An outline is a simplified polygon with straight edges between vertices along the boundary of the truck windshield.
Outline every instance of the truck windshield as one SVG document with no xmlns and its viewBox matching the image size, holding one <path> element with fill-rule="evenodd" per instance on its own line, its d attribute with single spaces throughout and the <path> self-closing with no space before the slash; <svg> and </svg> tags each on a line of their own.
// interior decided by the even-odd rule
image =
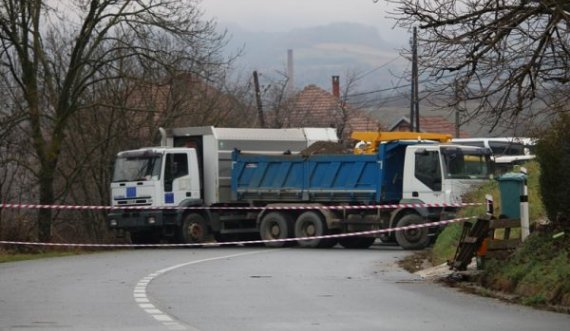
<svg viewBox="0 0 570 331">
<path fill-rule="evenodd" d="M 158 155 L 151 156 L 123 157 L 118 157 L 115 163 L 113 175 L 113 182 L 142 181 L 150 180 L 153 177 L 159 177 L 162 157 Z"/>
<path fill-rule="evenodd" d="M 445 178 L 452 179 L 487 179 L 491 176 L 490 155 L 486 150 L 471 150 L 456 148 L 445 148 L 441 150 L 444 157 L 444 169 Z"/>
<path fill-rule="evenodd" d="M 521 143 L 511 142 L 500 142 L 490 141 L 488 146 L 492 149 L 494 156 L 509 155 L 525 155 L 525 149 L 524 151 L 525 146 Z"/>
</svg>

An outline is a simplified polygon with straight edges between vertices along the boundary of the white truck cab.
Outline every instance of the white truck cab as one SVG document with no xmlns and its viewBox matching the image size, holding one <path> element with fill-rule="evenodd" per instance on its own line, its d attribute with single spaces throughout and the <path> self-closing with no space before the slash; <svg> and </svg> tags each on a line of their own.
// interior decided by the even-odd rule
<svg viewBox="0 0 570 331">
<path fill-rule="evenodd" d="M 196 150 L 192 148 L 144 148 L 136 150 L 126 151 L 118 154 L 116 159 L 111 187 L 112 206 L 180 206 L 185 199 L 200 200 L 200 179 L 196 159 Z"/>
<path fill-rule="evenodd" d="M 460 146 L 448 144 L 422 144 L 407 146 L 406 157 L 404 166 L 403 201 L 416 201 L 429 204 L 460 203 L 462 195 L 474 185 L 484 183 L 493 177 L 490 162 L 491 152 L 487 149 L 469 146 Z"/>
</svg>

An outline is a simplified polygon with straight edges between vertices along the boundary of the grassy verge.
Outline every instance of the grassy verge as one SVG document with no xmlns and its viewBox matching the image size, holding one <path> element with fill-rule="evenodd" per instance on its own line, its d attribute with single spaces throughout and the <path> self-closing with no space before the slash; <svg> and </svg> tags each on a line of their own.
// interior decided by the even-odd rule
<svg viewBox="0 0 570 331">
<path fill-rule="evenodd" d="M 549 232 L 539 233 L 535 231 L 507 261 L 488 261 L 484 271 L 480 278 L 480 283 L 487 288 L 513 294 L 520 298 L 520 302 L 529 305 L 557 305 L 570 306 L 570 233 L 553 237 L 555 233 Z M 431 252 L 431 262 L 436 265 L 452 259 L 456 251 L 462 228 L 462 224 L 454 224 L 445 228 L 438 238 Z M 526 165 L 529 172 L 528 182 L 530 217 L 531 224 L 546 217 L 539 193 L 539 186 L 538 181 L 540 168 L 537 163 L 533 162 Z M 492 194 L 495 202 L 495 215 L 500 215 L 500 196 L 497 182 L 493 182 L 479 188 L 466 196 L 465 200 L 469 202 L 483 202 L 486 194 Z M 465 217 L 478 216 L 485 213 L 485 206 L 462 209 L 461 216 Z"/>
<path fill-rule="evenodd" d="M 433 248 L 432 253 L 431 260 L 433 264 L 440 264 L 448 260 L 453 258 L 456 250 L 461 233 L 462 224 L 453 224 L 446 227 L 439 236 Z M 528 179 L 529 205 L 529 211 L 531 223 L 546 216 L 544 210 L 539 192 L 539 185 L 538 180 L 540 168 L 536 162 L 531 162 L 526 165 L 529 174 Z M 485 201 L 485 197 L 488 193 L 493 196 L 494 204 L 494 215 L 500 215 L 500 195 L 498 181 L 492 181 L 467 194 L 464 198 L 464 202 L 474 202 L 481 203 Z M 459 216 L 462 217 L 476 217 L 485 214 L 485 206 L 475 206 L 462 209 Z"/>
<path fill-rule="evenodd" d="M 570 233 L 554 238 L 552 233 L 533 233 L 508 261 L 490 261 L 480 279 L 482 285 L 490 289 L 516 294 L 522 303 L 530 305 L 555 305 L 570 306 Z"/>
<path fill-rule="evenodd" d="M 41 250 L 23 253 L 18 251 L 6 250 L 0 249 L 0 263 L 12 262 L 38 259 L 67 256 L 87 253 L 86 251 L 80 250 L 57 250 L 41 251 Z"/>
</svg>

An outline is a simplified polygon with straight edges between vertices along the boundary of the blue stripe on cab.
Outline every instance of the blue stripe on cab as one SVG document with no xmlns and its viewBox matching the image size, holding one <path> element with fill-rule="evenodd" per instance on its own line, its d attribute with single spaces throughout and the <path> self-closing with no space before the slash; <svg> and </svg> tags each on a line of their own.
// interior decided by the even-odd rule
<svg viewBox="0 0 570 331">
<path fill-rule="evenodd" d="M 174 193 L 170 192 L 169 193 L 165 193 L 165 202 L 166 204 L 170 204 L 174 203 Z"/>
<path fill-rule="evenodd" d="M 137 195 L 136 191 L 136 187 L 127 187 L 126 190 L 126 197 L 129 198 L 135 198 Z"/>
</svg>

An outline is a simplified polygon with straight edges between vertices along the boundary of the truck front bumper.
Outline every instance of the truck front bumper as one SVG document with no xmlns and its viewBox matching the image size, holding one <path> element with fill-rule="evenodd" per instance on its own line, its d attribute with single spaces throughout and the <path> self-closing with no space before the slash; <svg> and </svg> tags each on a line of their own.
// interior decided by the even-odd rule
<svg viewBox="0 0 570 331">
<path fill-rule="evenodd" d="M 127 231 L 148 229 L 154 227 L 160 227 L 165 225 L 165 215 L 161 210 L 141 210 L 137 211 L 118 211 L 109 213 L 107 217 L 107 222 L 110 229 L 127 230 Z"/>
</svg>

